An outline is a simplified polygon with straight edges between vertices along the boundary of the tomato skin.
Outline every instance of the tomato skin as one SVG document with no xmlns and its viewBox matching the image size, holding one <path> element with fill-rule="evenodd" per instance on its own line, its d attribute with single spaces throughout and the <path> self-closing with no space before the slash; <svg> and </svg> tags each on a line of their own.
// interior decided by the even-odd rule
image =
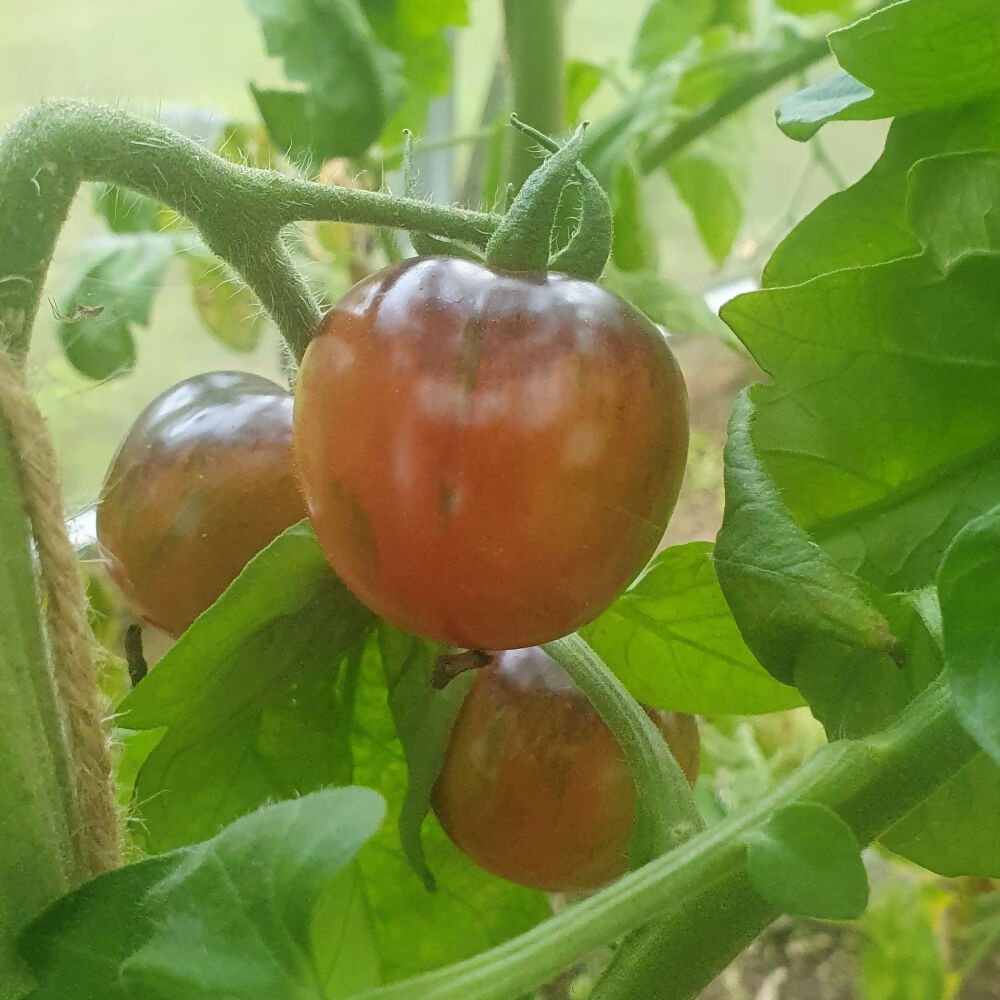
<svg viewBox="0 0 1000 1000">
<path fill-rule="evenodd" d="M 511 881 L 547 891 L 594 890 L 624 874 L 634 818 L 634 786 L 617 740 L 560 666 L 538 647 L 499 653 L 492 665 L 480 669 L 457 716 L 431 802 L 443 828 L 459 849 L 486 870 Z M 646 708 L 691 784 L 698 772 L 700 743 L 694 717 Z"/>
<path fill-rule="evenodd" d="M 103 485 L 97 513 L 98 542 L 110 574 L 139 615 L 171 635 L 178 636 L 224 591 L 251 558 L 286 528 L 305 517 L 305 504 L 294 471 L 291 394 L 263 377 L 241 372 L 215 372 L 194 376 L 165 391 L 142 412 L 114 457 Z"/>
<path fill-rule="evenodd" d="M 494 649 L 528 647 L 562 636 L 595 617 L 641 571 L 661 538 L 680 488 L 688 442 L 686 393 L 680 370 L 660 331 L 620 298 L 588 282 L 566 276 L 495 272 L 469 261 L 430 257 L 395 264 L 355 286 L 325 317 L 304 358 L 295 395 L 295 448 L 312 523 L 334 570 L 366 605 L 400 628 L 459 647 Z"/>
</svg>

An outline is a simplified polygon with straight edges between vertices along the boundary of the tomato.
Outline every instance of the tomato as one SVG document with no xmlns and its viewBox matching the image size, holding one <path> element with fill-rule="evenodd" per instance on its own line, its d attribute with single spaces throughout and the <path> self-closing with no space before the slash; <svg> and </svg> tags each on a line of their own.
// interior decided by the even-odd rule
<svg viewBox="0 0 1000 1000">
<path fill-rule="evenodd" d="M 105 480 L 97 513 L 98 543 L 111 575 L 142 618 L 176 637 L 223 592 L 252 557 L 289 526 L 305 517 L 305 506 L 294 470 L 292 436 L 292 395 L 263 377 L 240 372 L 216 372 L 191 377 L 163 393 L 143 411 L 114 457 Z"/>
<path fill-rule="evenodd" d="M 538 648 L 500 652 L 491 666 L 480 669 L 457 717 L 431 801 L 441 825 L 457 847 L 480 866 L 508 880 L 547 891 L 589 890 L 605 885 L 626 871 L 628 846 L 634 822 L 634 786 L 621 751 L 611 732 L 558 664 Z M 696 778 L 699 761 L 699 740 L 696 722 L 690 715 L 647 709 L 690 782 Z"/>
<path fill-rule="evenodd" d="M 624 301 L 594 284 L 558 274 L 500 273 L 469 261 L 430 257 L 396 263 L 358 284 L 326 315 L 302 362 L 295 400 L 295 448 L 312 524 L 333 568 L 359 598 L 382 617 L 406 630 L 462 648 L 524 648 L 562 636 L 593 618 L 632 580 L 655 550 L 676 500 L 686 456 L 688 433 L 686 394 L 681 372 L 660 331 Z"/>
</svg>

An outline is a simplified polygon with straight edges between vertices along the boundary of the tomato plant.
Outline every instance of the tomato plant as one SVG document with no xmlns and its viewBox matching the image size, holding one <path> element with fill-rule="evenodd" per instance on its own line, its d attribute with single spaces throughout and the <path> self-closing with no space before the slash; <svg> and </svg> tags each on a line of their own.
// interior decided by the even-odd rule
<svg viewBox="0 0 1000 1000">
<path fill-rule="evenodd" d="M 492 664 L 479 670 L 453 726 L 432 799 L 435 813 L 453 842 L 480 865 L 502 877 L 534 888 L 561 892 L 599 888 L 627 871 L 628 842 L 634 822 L 634 791 L 628 769 L 611 732 L 558 664 L 539 647 L 497 653 Z M 691 716 L 649 709 L 649 714 L 692 784 L 697 774 L 700 750 L 696 723 Z"/>
<path fill-rule="evenodd" d="M 0 998 L 497 1000 L 589 990 L 593 1000 L 692 999 L 781 915 L 796 929 L 863 920 L 865 985 L 902 981 L 875 968 L 879 948 L 952 990 L 990 944 L 988 910 L 949 879 L 1000 879 L 1000 690 L 993 622 L 1000 585 L 1000 411 L 995 404 L 1000 273 L 1000 11 L 993 0 L 904 0 L 867 7 L 846 0 L 651 0 L 623 65 L 563 57 L 574 7 L 555 0 L 505 0 L 502 53 L 472 131 L 442 129 L 439 98 L 459 88 L 450 48 L 469 46 L 466 3 L 247 1 L 290 86 L 252 89 L 259 122 L 158 121 L 88 102 L 59 99 L 25 111 L 0 146 Z M 196 376 L 153 405 L 116 459 L 100 509 L 100 538 L 142 615 L 180 635 L 158 665 L 129 692 L 115 650 L 95 651 L 48 436 L 31 388 L 49 377 L 28 351 L 55 258 L 54 341 L 81 379 L 127 385 L 143 367 L 154 300 L 176 254 L 206 329 L 229 350 L 266 352 L 277 330 L 290 391 L 243 374 Z M 733 402 L 719 472 L 725 500 L 719 530 L 660 536 L 676 497 L 688 434 L 679 358 L 702 333 L 752 381 Z M 802 184 L 743 144 L 770 102 L 782 136 L 805 144 Z M 92 184 L 105 233 L 68 258 L 57 243 L 81 185 Z M 983 911 L 962 966 L 925 953 L 937 930 Z M 694 259 L 741 281 L 716 315 L 692 276 Z M 904 866 L 921 909 L 892 921 L 885 875 Z M 749 183 L 787 190 L 790 207 L 750 226 Z M 876 163 L 839 175 L 859 131 L 885 145 Z M 703 771 L 693 778 L 694 716 L 699 716 Z M 297 461 L 308 497 L 310 522 L 290 476 Z M 443 184 L 437 154 L 467 175 Z M 692 420 L 705 382 L 690 378 Z M 557 901 L 538 889 L 586 889 Z"/>
<path fill-rule="evenodd" d="M 267 380 L 247 373 L 217 372 L 192 377 L 164 392 L 143 411 L 116 453 L 107 474 L 97 510 L 97 536 L 108 570 L 143 619 L 177 637 L 224 591 L 253 555 L 306 513 L 296 477 L 292 449 L 292 400 L 289 393 Z"/>
<path fill-rule="evenodd" d="M 686 393 L 680 370 L 661 333 L 627 303 L 595 285 L 559 275 L 497 273 L 470 261 L 419 257 L 379 272 L 354 288 L 327 313 L 302 362 L 296 393 L 296 447 L 311 520 L 336 572 L 367 605 L 399 627 L 460 647 L 495 649 L 520 648 L 558 638 L 595 617 L 640 571 L 661 539 L 680 487 L 687 447 Z"/>
</svg>

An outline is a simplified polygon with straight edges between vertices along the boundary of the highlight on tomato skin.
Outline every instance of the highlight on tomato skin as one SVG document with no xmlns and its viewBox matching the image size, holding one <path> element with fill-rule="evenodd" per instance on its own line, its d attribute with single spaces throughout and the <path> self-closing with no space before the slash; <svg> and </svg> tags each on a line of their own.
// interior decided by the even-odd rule
<svg viewBox="0 0 1000 1000">
<path fill-rule="evenodd" d="M 231 584 L 248 561 L 285 529 L 305 517 L 305 505 L 294 469 L 291 393 L 267 379 L 246 372 L 214 372 L 194 376 L 168 389 L 143 411 L 120 446 L 107 472 L 97 511 L 97 539 L 108 570 L 138 615 L 176 638 Z"/>
<path fill-rule="evenodd" d="M 334 569 L 356 596 L 382 617 L 405 630 L 461 648 L 528 648 L 569 633 L 599 614 L 640 572 L 660 542 L 680 489 L 688 443 L 687 395 L 680 370 L 660 330 L 616 295 L 594 284 L 564 275 L 497 272 L 471 261 L 426 256 L 391 265 L 355 286 L 326 315 L 302 361 L 296 391 L 294 445 L 315 534 Z"/>
<path fill-rule="evenodd" d="M 626 872 L 629 841 L 634 823 L 634 786 L 621 751 L 612 733 L 559 665 L 538 647 L 497 653 L 493 664 L 479 670 L 457 717 L 431 800 L 436 816 L 453 843 L 480 866 L 501 877 L 526 886 L 552 892 L 598 889 Z M 698 772 L 700 744 L 697 725 L 692 716 L 646 708 L 692 785 Z"/>
</svg>

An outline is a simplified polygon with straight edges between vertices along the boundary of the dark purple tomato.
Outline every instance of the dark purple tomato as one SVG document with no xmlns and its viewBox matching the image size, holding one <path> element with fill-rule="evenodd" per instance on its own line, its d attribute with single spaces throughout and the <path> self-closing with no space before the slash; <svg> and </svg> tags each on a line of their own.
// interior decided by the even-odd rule
<svg viewBox="0 0 1000 1000">
<path fill-rule="evenodd" d="M 454 844 L 480 866 L 510 881 L 548 891 L 593 890 L 622 875 L 627 869 L 627 853 L 634 822 L 634 786 L 620 748 L 611 732 L 559 665 L 538 647 L 499 653 L 493 665 L 480 669 L 457 717 L 432 798 L 435 814 Z M 693 716 L 646 708 L 691 783 L 698 772 L 700 740 Z"/>
<path fill-rule="evenodd" d="M 326 315 L 303 360 L 295 393 L 295 451 L 312 522 L 334 570 L 363 602 L 387 620 L 409 631 L 463 648 L 505 649 L 527 647 L 562 636 L 596 616 L 640 572 L 661 539 L 680 487 L 688 443 L 686 395 L 681 372 L 660 331 L 625 301 L 594 284 L 559 274 L 500 273 L 471 262 L 447 258 L 417 258 L 390 266 L 355 286 Z"/>
<path fill-rule="evenodd" d="M 177 637 L 228 587 L 248 561 L 286 528 L 305 517 L 305 507 L 294 469 L 292 435 L 292 397 L 288 391 L 260 376 L 238 372 L 217 372 L 193 376 L 163 393 L 140 415 L 111 463 L 102 491 L 97 514 L 97 539 L 111 575 L 142 619 Z"/>
</svg>

